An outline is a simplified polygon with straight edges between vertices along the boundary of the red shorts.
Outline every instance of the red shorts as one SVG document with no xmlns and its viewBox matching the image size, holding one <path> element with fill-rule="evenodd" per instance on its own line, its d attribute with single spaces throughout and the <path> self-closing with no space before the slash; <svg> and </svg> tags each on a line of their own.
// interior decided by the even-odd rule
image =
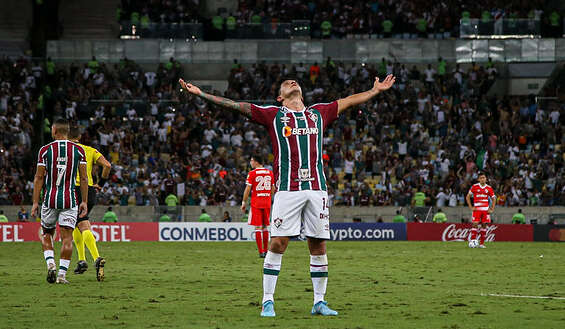
<svg viewBox="0 0 565 329">
<path fill-rule="evenodd" d="M 262 208 L 250 207 L 250 210 L 248 219 L 248 223 L 249 225 L 258 226 L 268 226 L 270 222 L 269 223 L 270 212 L 270 208 Z"/>
<path fill-rule="evenodd" d="M 489 213 L 487 212 L 489 211 L 473 211 L 472 216 L 473 217 L 472 220 L 473 223 L 491 223 L 491 218 Z"/>
</svg>

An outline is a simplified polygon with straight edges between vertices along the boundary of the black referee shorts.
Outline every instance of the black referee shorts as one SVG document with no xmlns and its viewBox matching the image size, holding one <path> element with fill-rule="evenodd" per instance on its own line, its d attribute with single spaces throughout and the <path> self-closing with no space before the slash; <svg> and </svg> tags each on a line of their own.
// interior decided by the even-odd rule
<svg viewBox="0 0 565 329">
<path fill-rule="evenodd" d="M 89 214 L 94 206 L 96 205 L 96 194 L 97 192 L 95 188 L 89 185 L 88 190 L 88 198 L 87 205 L 88 209 L 87 214 L 85 217 L 81 217 L 77 218 L 77 224 L 82 221 L 89 220 Z M 76 186 L 75 189 L 75 193 L 77 197 L 77 200 L 79 204 L 82 202 L 82 196 L 80 190 L 80 186 Z"/>
</svg>

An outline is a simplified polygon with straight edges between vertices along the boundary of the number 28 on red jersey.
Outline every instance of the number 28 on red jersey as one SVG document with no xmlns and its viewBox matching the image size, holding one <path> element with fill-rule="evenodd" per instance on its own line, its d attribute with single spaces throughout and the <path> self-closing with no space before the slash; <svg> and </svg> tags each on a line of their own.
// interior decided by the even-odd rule
<svg viewBox="0 0 565 329">
<path fill-rule="evenodd" d="M 246 184 L 251 186 L 251 206 L 257 208 L 270 208 L 271 204 L 271 188 L 273 180 L 273 174 L 270 170 L 263 168 L 258 168 L 253 170 L 249 173 L 247 177 Z"/>
</svg>

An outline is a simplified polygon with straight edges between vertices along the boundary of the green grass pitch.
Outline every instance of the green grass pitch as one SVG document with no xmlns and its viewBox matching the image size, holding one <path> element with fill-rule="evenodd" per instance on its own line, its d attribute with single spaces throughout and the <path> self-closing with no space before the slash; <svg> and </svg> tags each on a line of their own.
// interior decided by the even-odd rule
<svg viewBox="0 0 565 329">
<path fill-rule="evenodd" d="M 565 243 L 489 243 L 487 249 L 469 249 L 464 242 L 328 242 L 329 276 L 327 299 L 330 306 L 341 313 L 336 317 L 326 318 L 309 315 L 312 304 L 312 287 L 309 275 L 309 260 L 306 243 L 292 241 L 284 257 L 275 297 L 276 319 L 267 319 L 259 317 L 262 292 L 262 259 L 258 258 L 255 245 L 251 243 L 181 243 L 132 242 L 128 243 L 98 243 L 101 254 L 107 258 L 106 282 L 96 282 L 93 262 L 89 259 L 89 269 L 83 276 L 71 273 L 77 261 L 74 253 L 69 278 L 71 285 L 50 285 L 45 281 L 46 267 L 39 243 L 5 243 L 0 246 L 1 328 L 268 328 L 565 328 L 565 300 L 485 296 L 481 294 L 565 297 Z"/>
</svg>

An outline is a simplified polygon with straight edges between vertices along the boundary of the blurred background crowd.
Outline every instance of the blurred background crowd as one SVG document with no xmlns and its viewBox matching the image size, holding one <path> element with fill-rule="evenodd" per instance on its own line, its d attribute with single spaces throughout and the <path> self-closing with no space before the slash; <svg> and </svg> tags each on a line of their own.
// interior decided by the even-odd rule
<svg viewBox="0 0 565 329">
<path fill-rule="evenodd" d="M 479 170 L 485 170 L 497 194 L 499 205 L 565 205 L 565 135 L 565 105 L 557 102 L 538 103 L 534 97 L 487 96 L 486 92 L 497 79 L 497 70 L 491 62 L 484 65 L 448 65 L 441 59 L 425 68 L 410 67 L 385 60 L 375 64 L 343 64 L 328 58 L 324 63 L 290 65 L 257 63 L 243 67 L 235 62 L 228 77 L 229 85 L 224 97 L 260 103 L 274 103 L 281 79 L 288 77 L 296 78 L 302 87 L 306 104 L 331 101 L 372 88 L 373 77 L 394 74 L 398 79 L 393 89 L 344 114 L 326 131 L 323 156 L 333 205 L 410 205 L 416 192 L 425 192 L 424 204 L 446 206 L 463 205 L 465 196 Z M 14 61 L 3 58 L 0 66 L 0 204 L 30 204 L 36 153 L 41 143 L 50 141 L 50 119 L 65 116 L 83 129 L 82 142 L 98 149 L 113 163 L 111 178 L 98 194 L 99 204 L 140 205 L 162 205 L 169 194 L 176 195 L 179 205 L 238 205 L 241 201 L 250 156 L 256 152 L 264 154 L 269 168 L 273 158 L 266 131 L 244 117 L 180 92 L 177 81 L 183 74 L 181 67 L 173 58 L 149 71 L 127 58 L 109 66 L 94 59 L 83 65 L 56 66 L 52 61 L 36 63 L 21 59 Z"/>
<path fill-rule="evenodd" d="M 489 24 L 501 19 L 530 19 L 539 21 L 542 36 L 560 36 L 562 20 L 558 2 L 546 1 L 519 1 L 505 2 L 489 0 L 481 0 L 471 3 L 459 0 L 426 1 L 388 0 L 356 1 L 322 0 L 301 1 L 293 0 L 240 0 L 236 11 L 220 10 L 212 18 L 204 18 L 198 14 L 199 0 L 160 1 L 152 0 L 134 1 L 122 0 L 117 9 L 117 20 L 143 28 L 148 28 L 151 23 L 169 24 L 198 23 L 205 24 L 208 36 L 220 31 L 229 33 L 250 24 L 270 24 L 287 23 L 298 20 L 307 21 L 310 28 L 310 36 L 317 38 L 341 38 L 351 35 L 367 34 L 388 37 L 407 34 L 411 37 L 426 37 L 440 34 L 441 38 L 458 37 L 460 20 L 465 23 L 472 18 L 480 19 L 481 23 Z"/>
</svg>

